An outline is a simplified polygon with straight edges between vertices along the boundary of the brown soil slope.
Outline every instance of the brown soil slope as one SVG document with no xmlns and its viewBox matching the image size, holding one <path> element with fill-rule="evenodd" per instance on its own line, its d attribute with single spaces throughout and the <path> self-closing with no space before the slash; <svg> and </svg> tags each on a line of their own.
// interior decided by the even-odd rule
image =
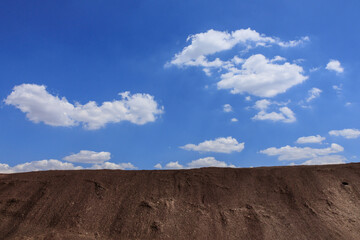
<svg viewBox="0 0 360 240">
<path fill-rule="evenodd" d="M 360 164 L 347 164 L 345 165 L 278 167 L 245 169 L 209 168 L 188 170 L 146 171 L 97 170 L 91 171 L 51 171 L 4 175 L 0 175 L 0 239 L 191 239 L 360 239 Z"/>
</svg>

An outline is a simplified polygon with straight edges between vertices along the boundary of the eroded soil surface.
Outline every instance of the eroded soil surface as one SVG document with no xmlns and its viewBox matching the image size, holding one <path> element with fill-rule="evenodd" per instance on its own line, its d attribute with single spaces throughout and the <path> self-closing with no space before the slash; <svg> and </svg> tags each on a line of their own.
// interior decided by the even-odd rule
<svg viewBox="0 0 360 240">
<path fill-rule="evenodd" d="M 339 165 L 278 167 L 238 169 L 222 168 L 208 168 L 188 170 L 138 171 L 102 170 L 53 171 L 0 175 L 0 239 L 187 239 L 336 239 L 360 239 L 360 163 Z"/>
</svg>

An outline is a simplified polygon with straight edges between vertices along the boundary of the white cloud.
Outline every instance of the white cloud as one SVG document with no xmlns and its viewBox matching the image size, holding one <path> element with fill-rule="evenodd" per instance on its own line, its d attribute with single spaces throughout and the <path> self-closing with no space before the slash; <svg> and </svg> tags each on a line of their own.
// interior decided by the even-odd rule
<svg viewBox="0 0 360 240">
<path fill-rule="evenodd" d="M 273 63 L 262 54 L 257 54 L 249 57 L 240 68 L 242 69 L 232 68 L 227 72 L 221 75 L 221 81 L 217 82 L 218 89 L 231 89 L 231 93 L 236 94 L 248 93 L 260 97 L 272 97 L 285 92 L 290 88 L 305 81 L 308 77 L 303 75 L 303 69 L 301 66 L 287 62 L 281 64 Z"/>
<path fill-rule="evenodd" d="M 207 75 L 211 75 L 210 68 L 219 68 L 226 64 L 228 64 L 228 62 L 224 62 L 218 58 L 212 61 L 208 61 L 205 56 L 199 56 L 197 59 L 186 62 L 187 67 L 188 66 L 198 67 L 200 66 L 205 68 L 203 69 L 208 69 L 204 71 Z"/>
<path fill-rule="evenodd" d="M 8 164 L 4 164 L 0 163 L 0 173 L 12 173 L 11 168 Z"/>
<path fill-rule="evenodd" d="M 224 61 L 219 58 L 212 60 L 208 60 L 208 56 L 230 49 L 237 45 L 243 46 L 245 51 L 258 46 L 269 46 L 276 45 L 287 48 L 297 46 L 309 40 L 308 36 L 300 38 L 302 39 L 285 42 L 275 38 L 266 36 L 248 28 L 249 29 L 242 29 L 231 32 L 224 32 L 212 30 L 202 33 L 189 36 L 187 41 L 191 41 L 190 45 L 186 46 L 182 51 L 175 55 L 173 59 L 166 65 L 187 66 L 193 66 L 202 67 L 207 76 L 211 76 L 211 69 L 216 68 L 220 70 L 218 72 L 226 71 L 221 74 L 221 81 L 217 82 L 218 89 L 231 89 L 231 93 L 248 93 L 256 96 L 265 97 L 272 97 L 285 92 L 290 88 L 305 81 L 308 77 L 303 75 L 303 68 L 295 63 L 286 62 L 286 59 L 280 56 L 276 56 L 272 59 L 266 59 L 264 55 L 258 54 L 251 56 L 247 59 L 240 58 L 236 55 L 229 59 Z M 238 65 L 241 65 L 239 69 Z"/>
<path fill-rule="evenodd" d="M 129 121 L 135 124 L 141 125 L 146 123 L 155 121 L 157 116 L 163 113 L 162 108 L 159 108 L 157 103 L 151 95 L 138 93 L 132 95 L 128 92 L 120 93 L 122 100 L 114 100 L 111 102 L 104 102 L 100 107 L 93 100 L 83 105 L 79 103 L 74 105 L 68 102 L 65 97 L 60 98 L 49 93 L 44 85 L 28 84 L 23 84 L 14 87 L 12 93 L 5 99 L 5 103 L 16 107 L 26 114 L 26 117 L 31 121 L 37 123 L 41 122 L 53 126 L 74 126 L 80 123 L 87 129 L 93 130 L 103 127 L 108 123 L 117 123 L 123 121 Z"/>
<path fill-rule="evenodd" d="M 214 157 L 204 157 L 206 158 L 202 158 L 195 160 L 194 160 L 188 163 L 186 167 L 178 163 L 178 161 L 174 162 L 170 162 L 166 164 L 165 168 L 170 169 L 186 169 L 193 168 L 212 167 L 229 167 L 233 168 L 235 167 L 234 165 L 225 163 L 226 162 L 216 160 Z M 160 166 L 156 167 L 158 164 L 154 167 L 161 169 L 158 167 Z"/>
<path fill-rule="evenodd" d="M 341 85 L 334 85 L 332 86 L 335 91 L 339 94 L 342 92 L 343 88 L 343 84 L 339 84 Z"/>
<path fill-rule="evenodd" d="M 278 156 L 278 160 L 283 161 L 283 160 L 288 161 L 295 160 L 308 159 L 312 159 L 321 156 L 325 156 L 334 153 L 342 152 L 344 149 L 343 147 L 337 144 L 333 143 L 330 147 L 321 149 L 306 147 L 303 148 L 299 147 L 292 147 L 288 145 L 283 147 L 279 148 L 272 147 L 261 151 L 259 152 L 270 156 Z"/>
<path fill-rule="evenodd" d="M 250 96 L 246 96 L 245 99 L 247 101 L 251 101 L 251 97 Z"/>
<path fill-rule="evenodd" d="M 89 169 L 123 169 L 121 170 L 130 169 L 136 169 L 136 168 L 133 164 L 129 163 L 118 163 L 120 164 L 109 162 L 105 162 L 100 164 L 95 164 Z"/>
<path fill-rule="evenodd" d="M 322 91 L 323 90 L 313 87 L 315 88 L 310 89 L 308 92 L 308 99 L 307 97 L 306 102 L 309 102 L 318 97 L 319 97 Z"/>
<path fill-rule="evenodd" d="M 310 38 L 307 36 L 305 36 L 298 40 L 293 40 L 286 42 L 278 42 L 279 46 L 284 47 L 295 47 L 299 45 L 304 43 L 305 42 L 310 41 Z"/>
<path fill-rule="evenodd" d="M 321 143 L 327 138 L 323 137 L 319 136 L 321 135 L 317 135 L 315 136 L 311 136 L 301 137 L 297 139 L 296 143 L 302 144 L 311 143 Z"/>
<path fill-rule="evenodd" d="M 230 104 L 227 104 L 223 105 L 223 111 L 226 112 L 231 112 L 232 110 L 232 106 Z"/>
<path fill-rule="evenodd" d="M 281 62 L 286 61 L 286 58 L 279 56 L 275 56 L 274 58 L 270 60 L 271 63 L 276 62 Z"/>
<path fill-rule="evenodd" d="M 158 169 L 162 169 L 162 165 L 159 163 L 155 165 L 154 168 Z"/>
<path fill-rule="evenodd" d="M 50 94 L 46 91 L 46 87 L 42 85 L 30 84 L 23 84 L 14 87 L 12 93 L 5 99 L 5 103 L 9 105 L 13 105 L 18 108 L 25 113 L 28 119 L 36 123 L 43 122 L 49 125 L 56 126 L 72 126 L 76 124 L 75 120 L 68 115 L 73 112 L 75 108 L 74 105 L 70 104 L 65 97 L 61 98 L 54 96 Z"/>
<path fill-rule="evenodd" d="M 297 59 L 293 60 L 293 62 L 299 64 L 305 62 L 306 60 L 302 58 Z"/>
<path fill-rule="evenodd" d="M 208 157 L 204 158 L 201 158 L 193 161 L 187 164 L 189 168 L 193 168 L 210 167 L 236 167 L 233 165 L 229 165 L 222 161 L 219 161 L 217 160 L 213 157 Z"/>
<path fill-rule="evenodd" d="M 354 139 L 359 137 L 360 135 L 360 130 L 356 129 L 345 129 L 341 130 L 333 130 L 329 131 L 329 134 L 333 136 L 341 136 L 347 139 Z"/>
<path fill-rule="evenodd" d="M 203 68 L 204 73 L 208 76 L 211 76 L 212 74 L 210 69 L 208 68 Z M 205 88 L 207 89 L 208 87 L 206 84 Z"/>
<path fill-rule="evenodd" d="M 280 41 L 279 39 L 266 36 L 248 28 L 249 29 L 242 29 L 230 32 L 222 31 L 218 31 L 211 29 L 206 32 L 190 35 L 187 39 L 187 41 L 191 41 L 190 45 L 186 46 L 182 51 L 175 55 L 170 64 L 181 66 L 187 66 L 185 65 L 207 66 L 208 62 L 205 57 L 212 54 L 231 49 L 238 44 L 243 45 L 247 49 L 258 46 L 278 45 L 282 47 L 294 47 L 306 41 L 310 41 L 308 37 L 304 37 L 299 40 L 294 40 L 287 42 Z M 236 63 L 240 63 L 240 57 L 233 60 Z"/>
<path fill-rule="evenodd" d="M 8 173 L 25 172 L 35 171 L 56 170 L 73 170 L 82 169 L 82 167 L 80 166 L 75 166 L 71 163 L 65 163 L 55 159 L 51 159 L 49 160 L 42 160 L 38 161 L 28 162 L 11 167 L 9 165 L 5 164 L 0 164 L 0 173 Z"/>
<path fill-rule="evenodd" d="M 321 69 L 319 68 L 321 67 L 314 67 L 309 70 L 310 73 L 315 72 Z"/>
<path fill-rule="evenodd" d="M 111 156 L 110 152 L 98 152 L 85 150 L 81 150 L 79 153 L 70 155 L 63 158 L 63 160 L 70 162 L 82 163 L 86 163 L 97 164 L 102 163 L 106 161 L 110 160 Z"/>
<path fill-rule="evenodd" d="M 296 119 L 295 115 L 291 109 L 287 107 L 283 107 L 279 109 L 281 114 L 286 118 L 283 120 L 282 121 L 286 123 L 291 123 L 296 121 Z"/>
<path fill-rule="evenodd" d="M 232 117 L 231 122 L 238 122 L 238 119 L 237 118 L 233 118 Z"/>
<path fill-rule="evenodd" d="M 180 163 L 179 165 L 178 161 L 174 162 L 170 162 L 165 165 L 165 168 L 170 169 L 180 169 L 184 168 Z"/>
<path fill-rule="evenodd" d="M 341 65 L 341 63 L 337 60 L 335 60 L 331 59 L 328 64 L 327 63 L 326 69 L 330 71 L 334 71 L 338 73 L 342 73 L 344 70 L 344 69 Z"/>
<path fill-rule="evenodd" d="M 331 156 L 327 156 L 317 157 L 307 161 L 304 162 L 300 165 L 317 165 L 334 164 L 341 164 L 346 163 L 346 159 L 347 160 L 344 156 L 338 155 L 329 155 Z"/>
<path fill-rule="evenodd" d="M 35 171 L 58 170 L 77 170 L 84 169 L 83 167 L 73 165 L 72 163 L 64 162 L 54 159 L 44 160 L 28 162 L 16 165 L 12 167 L 7 164 L 0 163 L 0 173 L 8 173 L 27 172 Z M 110 162 L 104 162 L 100 164 L 95 164 L 86 169 L 137 169 L 134 165 L 130 163 L 120 163 L 118 164 Z"/>
<path fill-rule="evenodd" d="M 235 55 L 231 60 L 231 62 L 232 62 L 236 65 L 243 63 L 245 60 L 243 58 L 239 58 L 239 57 Z"/>
<path fill-rule="evenodd" d="M 255 102 L 255 106 L 254 107 L 260 110 L 267 110 L 269 106 L 273 104 L 272 102 L 266 99 L 261 99 L 263 100 L 259 100 Z"/>
<path fill-rule="evenodd" d="M 256 101 L 254 108 L 261 110 L 251 119 L 256 120 L 270 120 L 276 122 L 276 121 L 280 121 L 286 123 L 291 123 L 296 121 L 296 118 L 294 113 L 291 109 L 287 107 L 283 107 L 279 108 L 279 112 L 267 112 L 268 108 L 272 105 L 284 105 L 284 103 L 271 102 L 271 101 L 264 99 Z"/>
<path fill-rule="evenodd" d="M 190 150 L 194 151 L 205 152 L 215 152 L 222 153 L 241 152 L 244 148 L 244 144 L 246 143 L 240 143 L 234 138 L 230 137 L 224 138 L 225 137 L 221 137 L 214 140 L 208 140 L 198 144 L 199 145 L 191 144 L 186 144 L 185 146 L 179 147 L 181 148 L 190 151 Z"/>
<path fill-rule="evenodd" d="M 291 123 L 296 121 L 296 119 L 295 115 L 291 109 L 287 107 L 283 107 L 278 110 L 281 112 L 272 112 L 268 113 L 264 111 L 261 111 L 252 118 L 254 120 L 270 120 L 276 122 L 276 121 L 280 121 L 286 123 Z"/>
</svg>

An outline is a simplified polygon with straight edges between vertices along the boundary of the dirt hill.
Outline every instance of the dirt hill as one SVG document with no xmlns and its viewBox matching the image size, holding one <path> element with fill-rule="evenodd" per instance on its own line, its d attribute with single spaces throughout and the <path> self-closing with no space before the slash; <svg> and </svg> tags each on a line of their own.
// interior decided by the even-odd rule
<svg viewBox="0 0 360 240">
<path fill-rule="evenodd" d="M 238 169 L 222 168 L 209 168 L 186 170 L 139 171 L 101 170 L 53 171 L 0 175 L 0 239 L 187 239 L 347 239 L 360 239 L 360 163 L 343 165 L 278 167 Z"/>
</svg>

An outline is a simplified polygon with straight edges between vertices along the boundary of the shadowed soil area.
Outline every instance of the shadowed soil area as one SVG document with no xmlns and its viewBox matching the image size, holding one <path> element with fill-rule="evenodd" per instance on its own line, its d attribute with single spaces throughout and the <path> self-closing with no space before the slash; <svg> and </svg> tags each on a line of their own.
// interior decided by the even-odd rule
<svg viewBox="0 0 360 240">
<path fill-rule="evenodd" d="M 0 239 L 191 239 L 345 239 L 360 239 L 360 163 L 338 165 L 277 167 L 236 169 L 226 168 L 208 168 L 185 170 L 165 170 L 137 171 L 103 170 L 51 171 L 0 175 Z"/>
</svg>

